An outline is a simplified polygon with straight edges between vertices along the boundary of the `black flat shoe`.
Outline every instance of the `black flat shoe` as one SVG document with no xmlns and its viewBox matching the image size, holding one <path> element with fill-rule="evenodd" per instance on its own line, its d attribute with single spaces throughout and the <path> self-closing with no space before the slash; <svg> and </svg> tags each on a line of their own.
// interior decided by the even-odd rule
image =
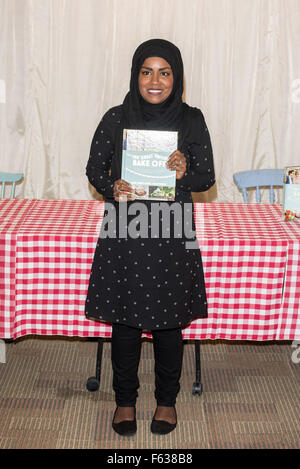
<svg viewBox="0 0 300 469">
<path fill-rule="evenodd" d="M 169 433 L 174 430 L 177 424 L 177 419 L 176 410 L 174 406 L 174 409 L 176 417 L 176 423 L 172 424 L 166 421 L 162 420 L 157 420 L 153 417 L 151 425 L 151 432 L 155 434 L 164 435 Z"/>
<path fill-rule="evenodd" d="M 136 419 L 136 415 L 133 420 L 125 420 L 118 423 L 114 423 L 114 419 L 118 408 L 118 406 L 115 411 L 112 423 L 112 427 L 116 433 L 117 433 L 123 436 L 131 436 L 135 434 L 137 429 Z M 136 411 L 134 409 L 134 416 Z"/>
</svg>

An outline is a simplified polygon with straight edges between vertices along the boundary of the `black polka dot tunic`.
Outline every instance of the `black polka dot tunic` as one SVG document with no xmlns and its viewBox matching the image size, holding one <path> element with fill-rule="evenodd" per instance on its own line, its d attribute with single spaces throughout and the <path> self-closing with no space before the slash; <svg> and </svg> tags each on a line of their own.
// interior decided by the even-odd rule
<svg viewBox="0 0 300 469">
<path fill-rule="evenodd" d="M 116 106 L 106 113 L 97 128 L 92 141 L 90 155 L 86 170 L 89 181 L 106 199 L 104 217 L 92 264 L 85 309 L 88 318 L 122 324 L 148 330 L 168 329 L 187 325 L 197 317 L 207 317 L 207 304 L 201 255 L 195 235 L 191 191 L 196 192 L 205 191 L 214 184 L 214 169 L 210 137 L 202 114 L 199 110 L 199 131 L 201 135 L 201 144 L 189 145 L 184 154 L 187 160 L 187 170 L 182 179 L 177 180 L 175 203 L 178 209 L 168 210 L 174 202 L 139 201 L 117 203 L 113 198 L 113 190 L 114 180 L 110 174 L 111 163 L 115 152 L 115 136 L 120 124 L 122 106 Z M 159 223 L 153 234 L 154 214 Z M 137 211 L 133 208 L 136 202 L 144 209 Z M 129 230 L 135 225 L 134 235 Z M 185 225 L 191 228 L 185 230 Z"/>
</svg>

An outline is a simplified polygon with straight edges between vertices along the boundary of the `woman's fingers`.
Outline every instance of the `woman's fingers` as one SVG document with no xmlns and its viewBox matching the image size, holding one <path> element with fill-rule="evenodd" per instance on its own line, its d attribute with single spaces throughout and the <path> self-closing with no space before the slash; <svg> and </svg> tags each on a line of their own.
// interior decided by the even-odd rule
<svg viewBox="0 0 300 469">
<path fill-rule="evenodd" d="M 121 179 L 115 181 L 114 186 L 114 193 L 120 193 L 125 191 L 129 192 L 133 192 L 133 190 L 130 184 L 125 181 Z"/>
<path fill-rule="evenodd" d="M 132 191 L 132 188 L 130 184 L 125 181 L 121 179 L 120 179 L 116 181 L 115 180 L 114 187 L 114 191 L 118 192 L 125 191 Z"/>
<path fill-rule="evenodd" d="M 176 172 L 176 179 L 181 179 L 186 171 L 186 160 L 185 156 L 179 151 L 177 150 L 171 154 L 166 164 L 166 167 L 171 170 L 175 170 Z"/>
<path fill-rule="evenodd" d="M 185 156 L 179 151 L 177 150 L 171 154 L 166 164 L 166 167 L 171 170 L 174 170 L 185 171 L 186 165 L 186 160 Z"/>
<path fill-rule="evenodd" d="M 115 196 L 115 200 L 118 202 L 122 202 L 135 200 L 136 197 L 134 193 L 124 192 L 126 191 L 124 191 Z"/>
<path fill-rule="evenodd" d="M 134 200 L 135 198 L 135 194 L 133 189 L 131 185 L 125 181 L 121 179 L 118 180 L 114 182 L 114 197 L 116 201 L 121 202 L 121 201 Z"/>
</svg>

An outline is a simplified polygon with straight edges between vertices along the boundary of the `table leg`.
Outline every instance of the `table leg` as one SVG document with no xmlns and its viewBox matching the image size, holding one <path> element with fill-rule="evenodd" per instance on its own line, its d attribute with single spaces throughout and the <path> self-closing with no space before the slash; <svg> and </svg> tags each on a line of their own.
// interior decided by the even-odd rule
<svg viewBox="0 0 300 469">
<path fill-rule="evenodd" d="M 0 363 L 6 363 L 6 351 L 5 347 L 6 349 L 5 341 L 1 339 L 0 340 Z"/>
<path fill-rule="evenodd" d="M 87 390 L 91 392 L 99 390 L 100 382 L 101 368 L 102 358 L 103 340 L 99 337 L 98 340 L 97 356 L 96 365 L 96 376 L 91 376 L 93 377 L 88 378 L 86 385 Z"/>
<path fill-rule="evenodd" d="M 199 340 L 195 340 L 195 355 L 196 375 L 196 382 L 193 383 L 193 387 L 192 392 L 193 395 L 201 395 L 202 393 L 201 373 L 200 351 L 200 342 Z"/>
</svg>

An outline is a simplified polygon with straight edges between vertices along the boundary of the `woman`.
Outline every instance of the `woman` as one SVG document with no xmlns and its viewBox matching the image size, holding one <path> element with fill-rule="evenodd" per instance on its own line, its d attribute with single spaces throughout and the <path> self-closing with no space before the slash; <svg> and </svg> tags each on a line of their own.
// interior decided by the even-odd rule
<svg viewBox="0 0 300 469">
<path fill-rule="evenodd" d="M 300 184 L 300 175 L 298 170 L 295 170 L 293 181 L 293 184 Z"/>
<path fill-rule="evenodd" d="M 114 236 L 101 235 L 95 251 L 86 302 L 86 316 L 112 322 L 112 349 L 113 385 L 117 405 L 113 418 L 112 426 L 116 432 L 122 435 L 130 435 L 136 433 L 136 422 L 135 407 L 139 384 L 138 375 L 142 331 L 146 329 L 152 332 L 155 361 L 155 396 L 157 405 L 151 425 L 152 433 L 167 434 L 175 428 L 177 421 L 175 405 L 178 392 L 182 361 L 182 341 L 181 328 L 197 317 L 207 317 L 205 289 L 200 249 L 188 249 L 186 241 L 196 240 L 189 234 L 178 238 L 175 234 L 175 225 L 182 222 L 171 211 L 169 237 L 151 237 L 151 211 L 158 202 L 139 200 L 147 209 L 148 234 L 133 238 L 124 233 L 133 217 L 132 206 L 135 202 L 132 187 L 121 176 L 123 129 L 141 129 L 178 131 L 178 149 L 169 156 L 167 166 L 170 171 L 176 171 L 176 193 L 175 200 L 181 208 L 193 209 L 191 191 L 205 191 L 215 183 L 212 152 L 209 134 L 201 111 L 182 102 L 183 86 L 183 66 L 180 52 L 176 46 L 166 40 L 154 39 L 145 42 L 138 47 L 133 57 L 131 73 L 130 89 L 122 105 L 110 109 L 103 117 L 94 135 L 87 167 L 87 175 L 90 182 L 106 200 L 106 208 L 113 207 L 116 213 Z M 165 216 L 160 216 L 160 221 L 161 227 Z M 119 235 L 121 227 L 123 235 Z"/>
</svg>

